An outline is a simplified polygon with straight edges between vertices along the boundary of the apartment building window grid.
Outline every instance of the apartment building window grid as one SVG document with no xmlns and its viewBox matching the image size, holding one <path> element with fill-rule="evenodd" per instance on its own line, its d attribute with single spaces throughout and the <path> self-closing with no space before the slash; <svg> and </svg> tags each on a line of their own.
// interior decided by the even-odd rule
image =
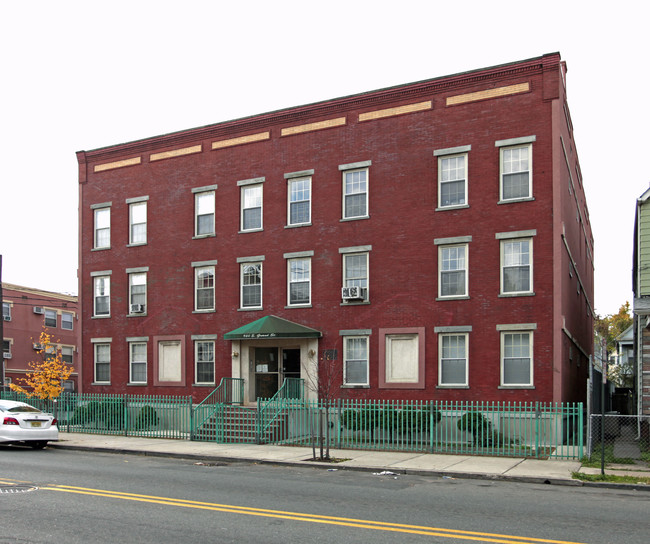
<svg viewBox="0 0 650 544">
<path fill-rule="evenodd" d="M 527 293 L 532 292 L 532 239 L 515 239 L 501 241 L 502 255 L 502 293 L 506 294 Z"/>
<path fill-rule="evenodd" d="M 343 281 L 344 287 L 358 287 L 365 291 L 364 299 L 368 300 L 368 253 L 359 253 L 355 254 L 343 254 L 343 268 L 344 276 Z"/>
<path fill-rule="evenodd" d="M 3 320 L 6 321 L 11 321 L 11 304 L 7 302 L 3 302 L 2 304 Z"/>
<path fill-rule="evenodd" d="M 207 311 L 215 309 L 215 267 L 212 266 L 195 267 L 195 310 L 200 311 Z"/>
<path fill-rule="evenodd" d="M 94 249 L 105 249 L 110 247 L 110 207 L 105 207 L 94 210 Z"/>
<path fill-rule="evenodd" d="M 73 361 L 74 347 L 70 346 L 62 346 L 61 349 L 61 355 L 62 361 L 66 363 L 67 364 L 73 364 Z"/>
<path fill-rule="evenodd" d="M 439 297 L 448 297 L 463 296 L 467 295 L 467 244 L 462 245 L 448 246 L 441 246 L 439 249 L 440 267 L 439 286 Z"/>
<path fill-rule="evenodd" d="M 129 342 L 130 370 L 130 383 L 135 384 L 135 383 L 146 384 L 147 382 L 147 342 Z"/>
<path fill-rule="evenodd" d="M 344 189 L 343 216 L 344 219 L 368 217 L 368 168 L 362 169 L 343 171 L 343 185 Z"/>
<path fill-rule="evenodd" d="M 241 263 L 241 308 L 258 308 L 262 307 L 262 263 Z"/>
<path fill-rule="evenodd" d="M 533 382 L 532 355 L 533 340 L 531 331 L 518 331 L 514 332 L 502 332 L 501 336 L 502 340 L 502 357 L 501 380 L 502 386 L 532 386 Z"/>
<path fill-rule="evenodd" d="M 94 350 L 95 374 L 94 379 L 95 383 L 110 383 L 110 343 L 94 343 Z"/>
<path fill-rule="evenodd" d="M 133 245 L 140 244 L 145 244 L 147 241 L 147 202 L 138 202 L 129 204 L 129 220 L 130 224 L 129 231 L 129 243 Z"/>
<path fill-rule="evenodd" d="M 207 191 L 195 194 L 195 232 L 196 236 L 207 236 L 215 233 L 215 191 Z"/>
<path fill-rule="evenodd" d="M 304 177 L 306 178 L 289 179 L 289 225 L 294 225 L 309 224 L 311 220 L 311 177 Z"/>
<path fill-rule="evenodd" d="M 258 230 L 262 228 L 262 204 L 263 206 L 262 193 L 263 187 L 260 183 L 256 185 L 241 186 L 241 204 L 242 208 L 241 213 L 241 228 L 243 231 Z"/>
<path fill-rule="evenodd" d="M 57 328 L 57 311 L 50 309 L 45 309 L 44 318 L 44 327 L 52 327 Z"/>
<path fill-rule="evenodd" d="M 73 330 L 74 316 L 74 314 L 69 312 L 62 312 L 61 315 L 61 328 L 65 330 Z"/>
<path fill-rule="evenodd" d="M 468 382 L 467 370 L 468 366 L 467 351 L 468 334 L 440 334 L 439 386 L 466 386 Z"/>
<path fill-rule="evenodd" d="M 501 200 L 505 201 L 512 200 L 530 198 L 532 195 L 531 187 L 532 175 L 532 145 L 527 145 L 501 148 Z"/>
<path fill-rule="evenodd" d="M 467 202 L 467 181 L 466 168 L 467 154 L 457 155 L 458 156 L 439 157 L 439 208 L 465 205 Z"/>
<path fill-rule="evenodd" d="M 368 352 L 368 336 L 346 336 L 344 339 L 344 374 L 343 379 L 344 385 L 351 386 L 365 386 L 369 385 Z"/>
<path fill-rule="evenodd" d="M 147 295 L 147 272 L 143 272 L 139 273 L 129 273 L 129 314 L 138 313 L 142 313 L 146 311 Z"/>
<path fill-rule="evenodd" d="M 296 258 L 288 260 L 289 274 L 289 305 L 307 305 L 311 303 L 311 258 Z"/>
<path fill-rule="evenodd" d="M 94 278 L 94 316 L 110 316 L 110 276 L 99 276 Z"/>
<path fill-rule="evenodd" d="M 197 384 L 215 384 L 215 345 L 214 341 L 195 341 L 195 359 L 196 363 L 195 374 L 196 378 L 195 380 Z"/>
</svg>

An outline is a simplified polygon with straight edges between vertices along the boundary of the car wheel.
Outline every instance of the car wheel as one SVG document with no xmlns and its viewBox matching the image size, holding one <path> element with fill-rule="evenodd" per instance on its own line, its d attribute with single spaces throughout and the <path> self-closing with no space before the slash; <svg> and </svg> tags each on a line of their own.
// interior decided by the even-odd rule
<svg viewBox="0 0 650 544">
<path fill-rule="evenodd" d="M 37 450 L 43 449 L 46 447 L 47 443 L 47 441 L 34 441 L 29 443 L 29 445 L 34 449 L 39 449 Z"/>
</svg>

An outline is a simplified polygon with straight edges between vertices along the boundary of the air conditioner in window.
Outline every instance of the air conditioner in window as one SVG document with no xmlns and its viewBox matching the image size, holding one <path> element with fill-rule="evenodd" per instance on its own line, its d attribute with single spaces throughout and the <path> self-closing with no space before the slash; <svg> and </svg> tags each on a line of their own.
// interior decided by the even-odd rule
<svg viewBox="0 0 650 544">
<path fill-rule="evenodd" d="M 12 356 L 11 352 L 3 352 L 3 359 L 11 359 L 12 357 Z"/>
<path fill-rule="evenodd" d="M 144 311 L 144 305 L 140 304 L 131 304 L 130 307 L 130 312 L 133 313 L 143 313 Z"/>
<path fill-rule="evenodd" d="M 33 307 L 33 313 L 36 314 L 44 314 L 45 312 L 43 307 L 40 307 L 37 306 Z"/>
<path fill-rule="evenodd" d="M 3 316 L 4 321 L 11 321 L 11 316 L 7 315 Z"/>
<path fill-rule="evenodd" d="M 38 351 L 43 350 L 43 345 L 39 343 L 34 343 L 33 345 L 33 349 Z"/>
<path fill-rule="evenodd" d="M 367 288 L 356 286 L 349 287 L 342 287 L 342 300 L 362 300 L 366 298 Z"/>
</svg>

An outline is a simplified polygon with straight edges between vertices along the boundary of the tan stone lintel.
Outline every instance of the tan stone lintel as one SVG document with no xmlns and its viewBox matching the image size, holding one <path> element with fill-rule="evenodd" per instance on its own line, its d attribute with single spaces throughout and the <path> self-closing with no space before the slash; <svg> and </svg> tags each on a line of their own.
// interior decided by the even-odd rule
<svg viewBox="0 0 650 544">
<path fill-rule="evenodd" d="M 141 163 L 141 157 L 133 157 L 133 158 L 107 163 L 95 165 L 94 172 L 99 172 L 129 166 L 139 164 Z"/>
<path fill-rule="evenodd" d="M 500 97 L 526 92 L 530 91 L 530 86 L 528 82 L 496 88 L 470 93 L 448 97 L 446 100 L 446 106 L 454 105 L 481 100 Z"/>
<path fill-rule="evenodd" d="M 406 114 L 432 109 L 432 101 L 427 101 L 423 102 L 417 103 L 402 106 L 379 110 L 363 113 L 359 115 L 359 122 Z"/>
<path fill-rule="evenodd" d="M 202 150 L 202 145 L 201 144 L 193 146 L 182 148 L 164 152 L 155 153 L 151 154 L 149 158 L 150 162 L 191 154 L 196 153 L 200 153 Z"/>
<path fill-rule="evenodd" d="M 320 130 L 332 127 L 340 126 L 346 124 L 346 116 L 332 119 L 301 125 L 284 128 L 281 131 L 281 136 L 285 136 L 303 133 L 306 132 Z"/>
<path fill-rule="evenodd" d="M 263 132 L 240 137 L 223 140 L 212 142 L 212 148 L 213 150 L 232 146 L 266 140 L 270 138 L 270 131 Z"/>
</svg>

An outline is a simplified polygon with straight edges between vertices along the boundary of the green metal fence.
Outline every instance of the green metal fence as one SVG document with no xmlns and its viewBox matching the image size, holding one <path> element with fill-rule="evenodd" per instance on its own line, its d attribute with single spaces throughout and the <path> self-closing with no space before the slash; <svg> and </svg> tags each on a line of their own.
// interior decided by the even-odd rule
<svg viewBox="0 0 650 544">
<path fill-rule="evenodd" d="M 584 456 L 583 404 L 410 401 L 393 401 L 340 399 L 328 401 L 308 401 L 304 399 L 304 381 L 297 379 L 288 380 L 272 399 L 258 400 L 258 410 L 238 405 L 243 401 L 243 381 L 228 379 L 205 402 L 193 406 L 191 397 L 120 395 L 65 394 L 55 401 L 42 401 L 11 392 L 3 392 L 1 397 L 24 401 L 56 415 L 60 431 L 214 441 L 218 442 L 261 443 L 296 445 L 328 444 L 332 448 L 545 458 L 580 459 Z"/>
<path fill-rule="evenodd" d="M 2 398 L 26 402 L 55 415 L 60 431 L 160 438 L 189 438 L 192 401 L 191 396 L 104 395 L 92 394 L 64 394 L 54 400 L 45 400 L 30 398 L 25 395 L 12 392 L 2 392 Z"/>
<path fill-rule="evenodd" d="M 283 423 L 273 437 L 275 443 L 303 445 L 326 441 L 331 448 L 429 452 L 439 453 L 542 458 L 581 459 L 584 454 L 582 404 L 535 403 L 457 402 L 414 401 L 378 401 L 340 399 L 329 402 L 276 401 L 276 420 L 282 419 Z"/>
</svg>

